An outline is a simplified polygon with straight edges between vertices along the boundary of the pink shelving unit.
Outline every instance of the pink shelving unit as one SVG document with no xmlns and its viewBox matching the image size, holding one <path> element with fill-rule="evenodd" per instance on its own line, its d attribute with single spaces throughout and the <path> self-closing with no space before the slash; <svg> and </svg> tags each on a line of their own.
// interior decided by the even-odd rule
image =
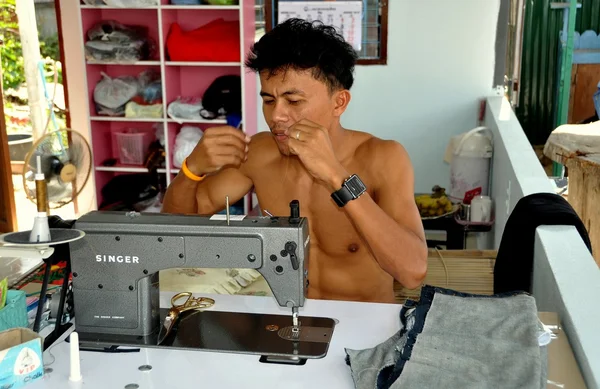
<svg viewBox="0 0 600 389">
<path fill-rule="evenodd" d="M 80 3 L 80 22 L 83 46 L 87 40 L 87 31 L 99 22 L 113 20 L 125 25 L 145 26 L 148 35 L 156 44 L 155 54 L 144 60 L 133 62 L 106 61 L 85 59 L 87 97 L 94 167 L 94 176 L 97 192 L 97 205 L 102 203 L 101 189 L 116 175 L 146 172 L 146 168 L 141 165 L 123 164 L 119 162 L 119 151 L 115 144 L 118 133 L 133 129 L 147 134 L 140 138 L 156 140 L 156 133 L 161 134 L 165 141 L 165 166 L 158 170 L 164 178 L 163 182 L 168 186 L 179 170 L 173 163 L 174 146 L 176 137 L 183 125 L 193 125 L 203 130 L 211 127 L 225 125 L 226 121 L 222 119 L 205 120 L 201 119 L 179 123 L 167 115 L 168 105 L 179 97 L 200 97 L 217 77 L 225 75 L 237 75 L 241 78 L 242 101 L 242 120 L 241 129 L 249 135 L 256 133 L 257 121 L 256 75 L 244 68 L 243 63 L 247 53 L 255 38 L 255 13 L 253 0 L 238 0 L 239 5 L 222 6 L 202 5 L 172 5 L 169 0 L 157 0 L 155 5 L 133 8 L 123 8 Z M 108 116 L 97 111 L 93 96 L 95 87 L 105 74 L 113 78 L 121 76 L 137 76 L 145 70 L 152 70 L 160 75 L 162 94 L 162 112 L 159 116 L 145 117 Z M 167 38 L 173 24 L 177 24 L 185 31 L 190 31 L 218 19 L 229 21 L 239 31 L 240 56 L 234 61 L 173 61 L 168 57 Z M 248 213 L 252 206 L 252 196 L 250 192 L 243 200 L 244 213 Z M 117 163 L 106 165 L 106 160 L 117 159 Z"/>
</svg>

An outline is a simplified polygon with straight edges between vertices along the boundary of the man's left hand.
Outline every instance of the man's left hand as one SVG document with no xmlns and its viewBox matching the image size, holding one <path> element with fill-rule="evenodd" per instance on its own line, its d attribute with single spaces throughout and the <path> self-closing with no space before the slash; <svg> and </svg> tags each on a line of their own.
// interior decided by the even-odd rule
<svg viewBox="0 0 600 389">
<path fill-rule="evenodd" d="M 339 161 L 335 155 L 327 130 L 321 126 L 306 119 L 302 119 L 290 127 L 286 132 L 288 139 L 288 146 L 292 154 L 297 155 L 310 174 L 319 182 L 326 187 L 332 192 L 340 188 L 345 178 L 349 177 L 349 174 Z"/>
</svg>

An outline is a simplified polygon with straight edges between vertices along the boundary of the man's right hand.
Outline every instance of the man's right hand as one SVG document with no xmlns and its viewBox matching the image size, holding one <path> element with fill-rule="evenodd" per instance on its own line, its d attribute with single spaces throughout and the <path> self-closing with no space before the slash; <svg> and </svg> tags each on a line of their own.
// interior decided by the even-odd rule
<svg viewBox="0 0 600 389">
<path fill-rule="evenodd" d="M 247 160 L 248 146 L 251 138 L 240 130 L 229 126 L 216 127 L 209 128 L 204 131 L 201 139 L 187 158 L 186 163 L 189 170 L 193 173 L 199 176 L 217 172 L 226 166 L 239 168 L 241 164 Z"/>
</svg>

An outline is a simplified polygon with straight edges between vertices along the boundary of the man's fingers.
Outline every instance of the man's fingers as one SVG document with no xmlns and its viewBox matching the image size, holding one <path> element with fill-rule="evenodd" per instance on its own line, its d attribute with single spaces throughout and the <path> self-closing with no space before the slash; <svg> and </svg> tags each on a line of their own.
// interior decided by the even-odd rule
<svg viewBox="0 0 600 389">
<path fill-rule="evenodd" d="M 290 127 L 290 131 L 297 130 L 298 130 L 311 133 L 313 132 L 322 130 L 321 126 L 318 125 L 305 119 L 302 119 Z"/>
<path fill-rule="evenodd" d="M 213 127 L 208 129 L 204 131 L 204 134 L 210 137 L 232 136 L 237 138 L 243 142 L 249 143 L 251 138 L 242 131 L 229 126 L 225 126 L 223 127 Z"/>
<path fill-rule="evenodd" d="M 243 159 L 246 155 L 247 153 L 245 149 L 243 148 L 237 147 L 233 145 L 225 145 L 223 146 L 214 147 L 216 148 L 213 150 L 211 150 L 211 154 L 215 156 L 223 156 L 236 155 Z"/>
<path fill-rule="evenodd" d="M 229 145 L 237 147 L 241 149 L 245 149 L 248 145 L 245 141 L 236 136 L 230 135 L 221 135 L 210 140 L 215 146 L 227 146 Z"/>
<path fill-rule="evenodd" d="M 288 147 L 291 152 L 295 155 L 297 155 L 303 150 L 301 149 L 305 146 L 301 143 L 303 142 L 292 138 L 288 138 Z"/>
<path fill-rule="evenodd" d="M 224 166 L 231 165 L 236 166 L 236 167 L 241 165 L 244 159 L 243 156 L 235 155 L 228 155 L 226 156 L 217 156 L 216 160 L 218 165 L 220 166 Z"/>
</svg>

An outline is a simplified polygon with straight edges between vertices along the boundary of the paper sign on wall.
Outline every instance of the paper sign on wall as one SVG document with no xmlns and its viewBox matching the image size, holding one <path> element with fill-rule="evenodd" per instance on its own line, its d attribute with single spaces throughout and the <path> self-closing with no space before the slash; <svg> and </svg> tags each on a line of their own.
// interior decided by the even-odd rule
<svg viewBox="0 0 600 389">
<path fill-rule="evenodd" d="M 362 1 L 278 1 L 278 24 L 290 18 L 300 18 L 309 21 L 319 20 L 325 24 L 335 27 L 338 31 L 357 51 L 361 51 L 362 39 Z"/>
</svg>

